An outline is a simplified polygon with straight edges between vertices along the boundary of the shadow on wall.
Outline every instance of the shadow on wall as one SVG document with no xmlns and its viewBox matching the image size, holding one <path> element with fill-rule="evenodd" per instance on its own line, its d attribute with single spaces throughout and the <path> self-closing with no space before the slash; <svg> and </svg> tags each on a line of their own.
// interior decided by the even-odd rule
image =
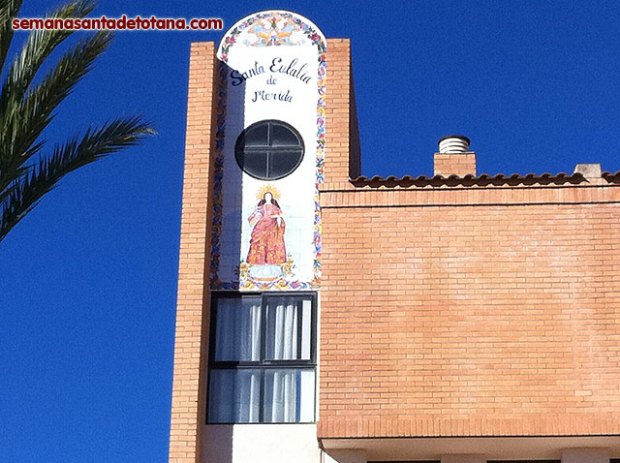
<svg viewBox="0 0 620 463">
<path fill-rule="evenodd" d="M 232 463 L 233 459 L 232 455 L 233 443 L 233 425 L 209 425 L 203 428 L 201 456 L 202 463 Z"/>
<path fill-rule="evenodd" d="M 242 198 L 243 185 L 242 172 L 234 160 L 234 155 L 228 145 L 234 146 L 234 142 L 245 127 L 245 82 L 230 92 L 229 80 L 232 69 L 225 63 L 218 61 L 219 69 L 218 109 L 216 109 L 216 157 L 216 171 L 212 178 L 214 195 L 213 214 L 213 230 L 211 240 L 212 255 L 210 265 L 210 278 L 218 281 L 212 289 L 223 289 L 218 287 L 221 283 L 228 284 L 224 289 L 238 289 L 238 284 L 228 271 L 221 272 L 228 262 L 238 263 L 241 258 Z M 201 462 L 206 463 L 233 463 L 233 425 L 208 425 L 203 427 L 201 443 Z M 209 412 L 210 373 L 206 379 L 206 397 L 205 404 L 207 421 Z"/>
<path fill-rule="evenodd" d="M 223 157 L 216 159 L 216 169 L 214 183 L 215 192 L 213 213 L 214 232 L 212 236 L 212 249 L 214 253 L 212 257 L 212 270 L 217 268 L 217 280 L 225 284 L 223 288 L 216 284 L 214 289 L 238 289 L 238 275 L 233 275 L 232 270 L 245 256 L 241 256 L 241 250 L 242 212 L 243 172 L 235 161 L 234 150 L 235 141 L 245 127 L 245 98 L 246 90 L 244 81 L 238 86 L 231 85 L 230 76 L 233 69 L 219 60 L 219 72 L 221 77 L 225 77 L 224 85 L 218 89 L 218 98 L 220 107 L 217 111 L 217 119 L 216 152 Z"/>
</svg>

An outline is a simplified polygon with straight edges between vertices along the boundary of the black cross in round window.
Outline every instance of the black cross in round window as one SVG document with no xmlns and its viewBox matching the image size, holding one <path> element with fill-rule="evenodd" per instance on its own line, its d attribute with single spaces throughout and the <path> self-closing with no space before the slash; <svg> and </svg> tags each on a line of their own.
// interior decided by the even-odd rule
<svg viewBox="0 0 620 463">
<path fill-rule="evenodd" d="M 291 125 L 279 120 L 263 120 L 255 123 L 246 128 L 237 139 L 235 147 L 235 157 L 241 169 L 252 177 L 263 180 L 274 180 L 282 178 L 294 172 L 302 161 L 304 154 L 304 144 L 301 135 Z"/>
</svg>

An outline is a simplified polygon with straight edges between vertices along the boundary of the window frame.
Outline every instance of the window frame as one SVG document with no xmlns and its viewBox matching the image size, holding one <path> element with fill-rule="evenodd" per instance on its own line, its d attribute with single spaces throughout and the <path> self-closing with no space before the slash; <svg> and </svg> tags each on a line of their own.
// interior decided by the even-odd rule
<svg viewBox="0 0 620 463">
<path fill-rule="evenodd" d="M 302 163 L 305 156 L 305 144 L 302 136 L 298 130 L 290 124 L 284 121 L 275 119 L 266 119 L 255 122 L 247 127 L 240 133 L 235 142 L 234 153 L 235 159 L 240 169 L 248 175 L 259 180 L 268 181 L 278 180 L 287 177 L 296 171 Z M 244 163 L 239 160 L 242 155 L 245 160 L 247 149 L 244 142 L 246 133 L 250 130 L 260 125 L 267 125 L 268 134 L 272 125 L 277 125 L 291 131 L 300 144 L 294 146 L 292 145 L 273 146 L 267 145 L 258 145 L 254 148 L 249 149 L 250 152 L 263 153 L 270 152 L 267 156 L 267 163 L 264 176 L 249 171 L 244 167 Z M 282 175 L 271 176 L 269 171 L 270 167 L 270 163 L 273 157 L 272 151 L 292 151 L 300 151 L 299 158 L 294 167 Z"/>
<path fill-rule="evenodd" d="M 317 387 L 318 380 L 316 354 L 317 356 L 317 293 L 305 291 L 236 292 L 232 291 L 212 291 L 210 300 L 209 335 L 208 372 L 206 380 L 206 413 L 205 420 L 207 425 L 221 425 L 242 424 L 246 425 L 275 424 L 310 424 L 316 422 Z M 257 297 L 261 298 L 261 336 L 260 361 L 217 360 L 215 358 L 217 315 L 217 299 L 236 299 L 240 301 L 244 297 Z M 266 333 L 267 327 L 266 321 L 267 301 L 272 298 L 293 296 L 311 300 L 310 331 L 310 359 L 282 360 L 265 360 Z M 211 422 L 209 415 L 211 378 L 213 370 L 241 370 L 244 369 L 261 370 L 261 385 L 259 407 L 259 422 Z M 264 421 L 264 394 L 265 372 L 271 370 L 281 370 L 283 369 L 309 370 L 314 371 L 314 382 L 313 411 L 311 421 L 276 422 Z M 303 330 L 298 329 L 298 348 L 301 349 L 301 338 Z M 301 317 L 297 324 L 301 326 Z"/>
</svg>

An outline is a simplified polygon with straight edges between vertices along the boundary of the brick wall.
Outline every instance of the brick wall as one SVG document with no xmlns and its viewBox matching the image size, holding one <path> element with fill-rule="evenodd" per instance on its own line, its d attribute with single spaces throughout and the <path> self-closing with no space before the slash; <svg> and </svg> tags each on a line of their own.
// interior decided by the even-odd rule
<svg viewBox="0 0 620 463">
<path fill-rule="evenodd" d="M 616 434 L 620 432 L 620 312 L 620 186 L 609 184 L 558 185 L 355 189 L 347 179 L 359 169 L 359 155 L 355 114 L 348 40 L 328 40 L 326 181 L 321 192 L 323 223 L 323 286 L 321 292 L 320 437 Z M 200 435 L 205 413 L 204 377 L 208 327 L 208 256 L 211 216 L 211 158 L 214 130 L 214 44 L 201 42 L 192 46 L 190 72 L 171 427 L 170 462 L 199 462 Z"/>
<path fill-rule="evenodd" d="M 476 154 L 472 152 L 473 153 L 435 153 L 434 158 L 434 175 L 450 176 L 451 175 L 463 176 L 468 175 L 476 175 L 477 171 L 476 166 Z"/>
<path fill-rule="evenodd" d="M 192 43 L 191 53 L 184 175 L 178 295 L 174 358 L 174 371 L 169 461 L 173 463 L 199 463 L 200 436 L 205 418 L 205 391 L 204 378 L 206 350 L 201 347 L 208 345 L 208 290 L 209 240 L 211 219 L 212 161 L 211 156 L 214 140 L 214 84 L 215 56 L 214 43 Z"/>
<path fill-rule="evenodd" d="M 326 159 L 330 159 L 325 165 L 325 188 L 351 188 L 348 180 L 350 176 L 356 177 L 360 174 L 361 162 L 357 124 L 357 115 L 355 106 L 353 102 L 353 80 L 351 68 L 350 39 L 327 39 L 327 77 L 325 103 L 326 101 Z"/>
<path fill-rule="evenodd" d="M 374 188 L 354 189 L 348 181 L 349 142 L 342 127 L 349 121 L 346 98 L 350 95 L 348 57 L 343 42 L 341 51 L 329 55 L 327 150 L 326 161 L 327 182 L 321 192 L 323 231 L 320 364 L 319 437 L 478 436 L 620 434 L 620 212 L 620 186 L 605 181 L 523 186 Z"/>
<path fill-rule="evenodd" d="M 427 435 L 512 434 L 542 434 L 620 431 L 620 277 L 620 207 L 618 203 L 572 204 L 427 206 L 413 204 L 390 207 L 375 203 L 362 206 L 323 207 L 323 285 L 321 293 L 321 377 L 320 418 L 322 435 L 398 435 L 411 433 Z M 594 193 L 611 200 L 611 191 L 598 191 Z M 420 429 L 410 429 L 410 420 L 419 420 Z M 501 428 L 491 423 L 496 419 L 506 420 Z M 333 425 L 354 426 L 350 429 L 329 428 Z M 618 202 L 620 188 L 614 187 L 614 197 Z M 445 429 L 433 428 L 445 422 Z"/>
</svg>

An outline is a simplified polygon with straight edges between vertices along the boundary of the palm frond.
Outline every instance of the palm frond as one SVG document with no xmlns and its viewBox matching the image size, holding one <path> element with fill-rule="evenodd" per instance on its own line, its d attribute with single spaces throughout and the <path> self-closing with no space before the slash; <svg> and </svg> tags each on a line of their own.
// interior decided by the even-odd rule
<svg viewBox="0 0 620 463">
<path fill-rule="evenodd" d="M 7 76 L 0 92 L 0 113 L 4 112 L 10 99 L 19 101 L 24 95 L 32 83 L 36 74 L 45 60 L 61 43 L 75 31 L 67 30 L 35 30 L 30 33 L 26 42 L 21 51 L 16 57 L 9 68 Z M 66 18 L 71 17 L 83 17 L 92 12 L 95 6 L 94 2 L 86 0 L 77 0 L 64 5 L 49 13 L 46 17 Z M 10 19 L 7 27 L 11 28 Z"/>
<path fill-rule="evenodd" d="M 42 141 L 37 142 L 41 134 L 53 119 L 55 109 L 71 92 L 75 86 L 90 69 L 95 60 L 108 46 L 112 37 L 109 32 L 100 32 L 81 41 L 61 57 L 58 63 L 42 80 L 37 86 L 27 92 L 22 101 L 14 101 L 0 117 L 0 200 L 6 187 L 24 173 L 22 167 L 31 157 L 39 152 L 42 146 Z"/>
<path fill-rule="evenodd" d="M 52 190 L 62 177 L 75 170 L 123 148 L 135 145 L 147 135 L 154 134 L 154 130 L 150 124 L 139 117 L 131 117 L 115 120 L 97 129 L 88 129 L 82 137 L 76 137 L 64 144 L 56 146 L 51 156 L 42 158 L 35 167 L 13 186 L 13 190 L 0 204 L 0 240 L 1 242 L 11 229 L 20 222 L 45 194 Z"/>
<path fill-rule="evenodd" d="M 111 33 L 99 32 L 80 41 L 66 52 L 43 78 L 37 81 L 37 75 L 44 63 L 59 45 L 70 36 L 74 31 L 54 31 L 34 31 L 30 33 L 24 45 L 4 74 L 4 81 L 0 86 L 0 241 L 30 211 L 47 192 L 51 191 L 64 175 L 107 155 L 135 144 L 154 131 L 150 124 L 137 117 L 119 118 L 97 129 L 88 129 L 83 136 L 74 138 L 64 144 L 56 145 L 51 153 L 41 153 L 45 142 L 41 136 L 54 118 L 56 109 L 91 68 L 96 59 L 110 45 Z M 0 66 L 4 68 L 13 36 L 12 20 L 18 13 L 23 0 L 0 0 Z M 95 4 L 93 0 L 73 0 L 51 12 L 46 16 L 61 18 L 84 17 L 93 11 Z"/>
<path fill-rule="evenodd" d="M 3 68 L 13 37 L 12 20 L 18 13 L 24 0 L 4 0 L 0 6 L 0 69 Z"/>
</svg>

